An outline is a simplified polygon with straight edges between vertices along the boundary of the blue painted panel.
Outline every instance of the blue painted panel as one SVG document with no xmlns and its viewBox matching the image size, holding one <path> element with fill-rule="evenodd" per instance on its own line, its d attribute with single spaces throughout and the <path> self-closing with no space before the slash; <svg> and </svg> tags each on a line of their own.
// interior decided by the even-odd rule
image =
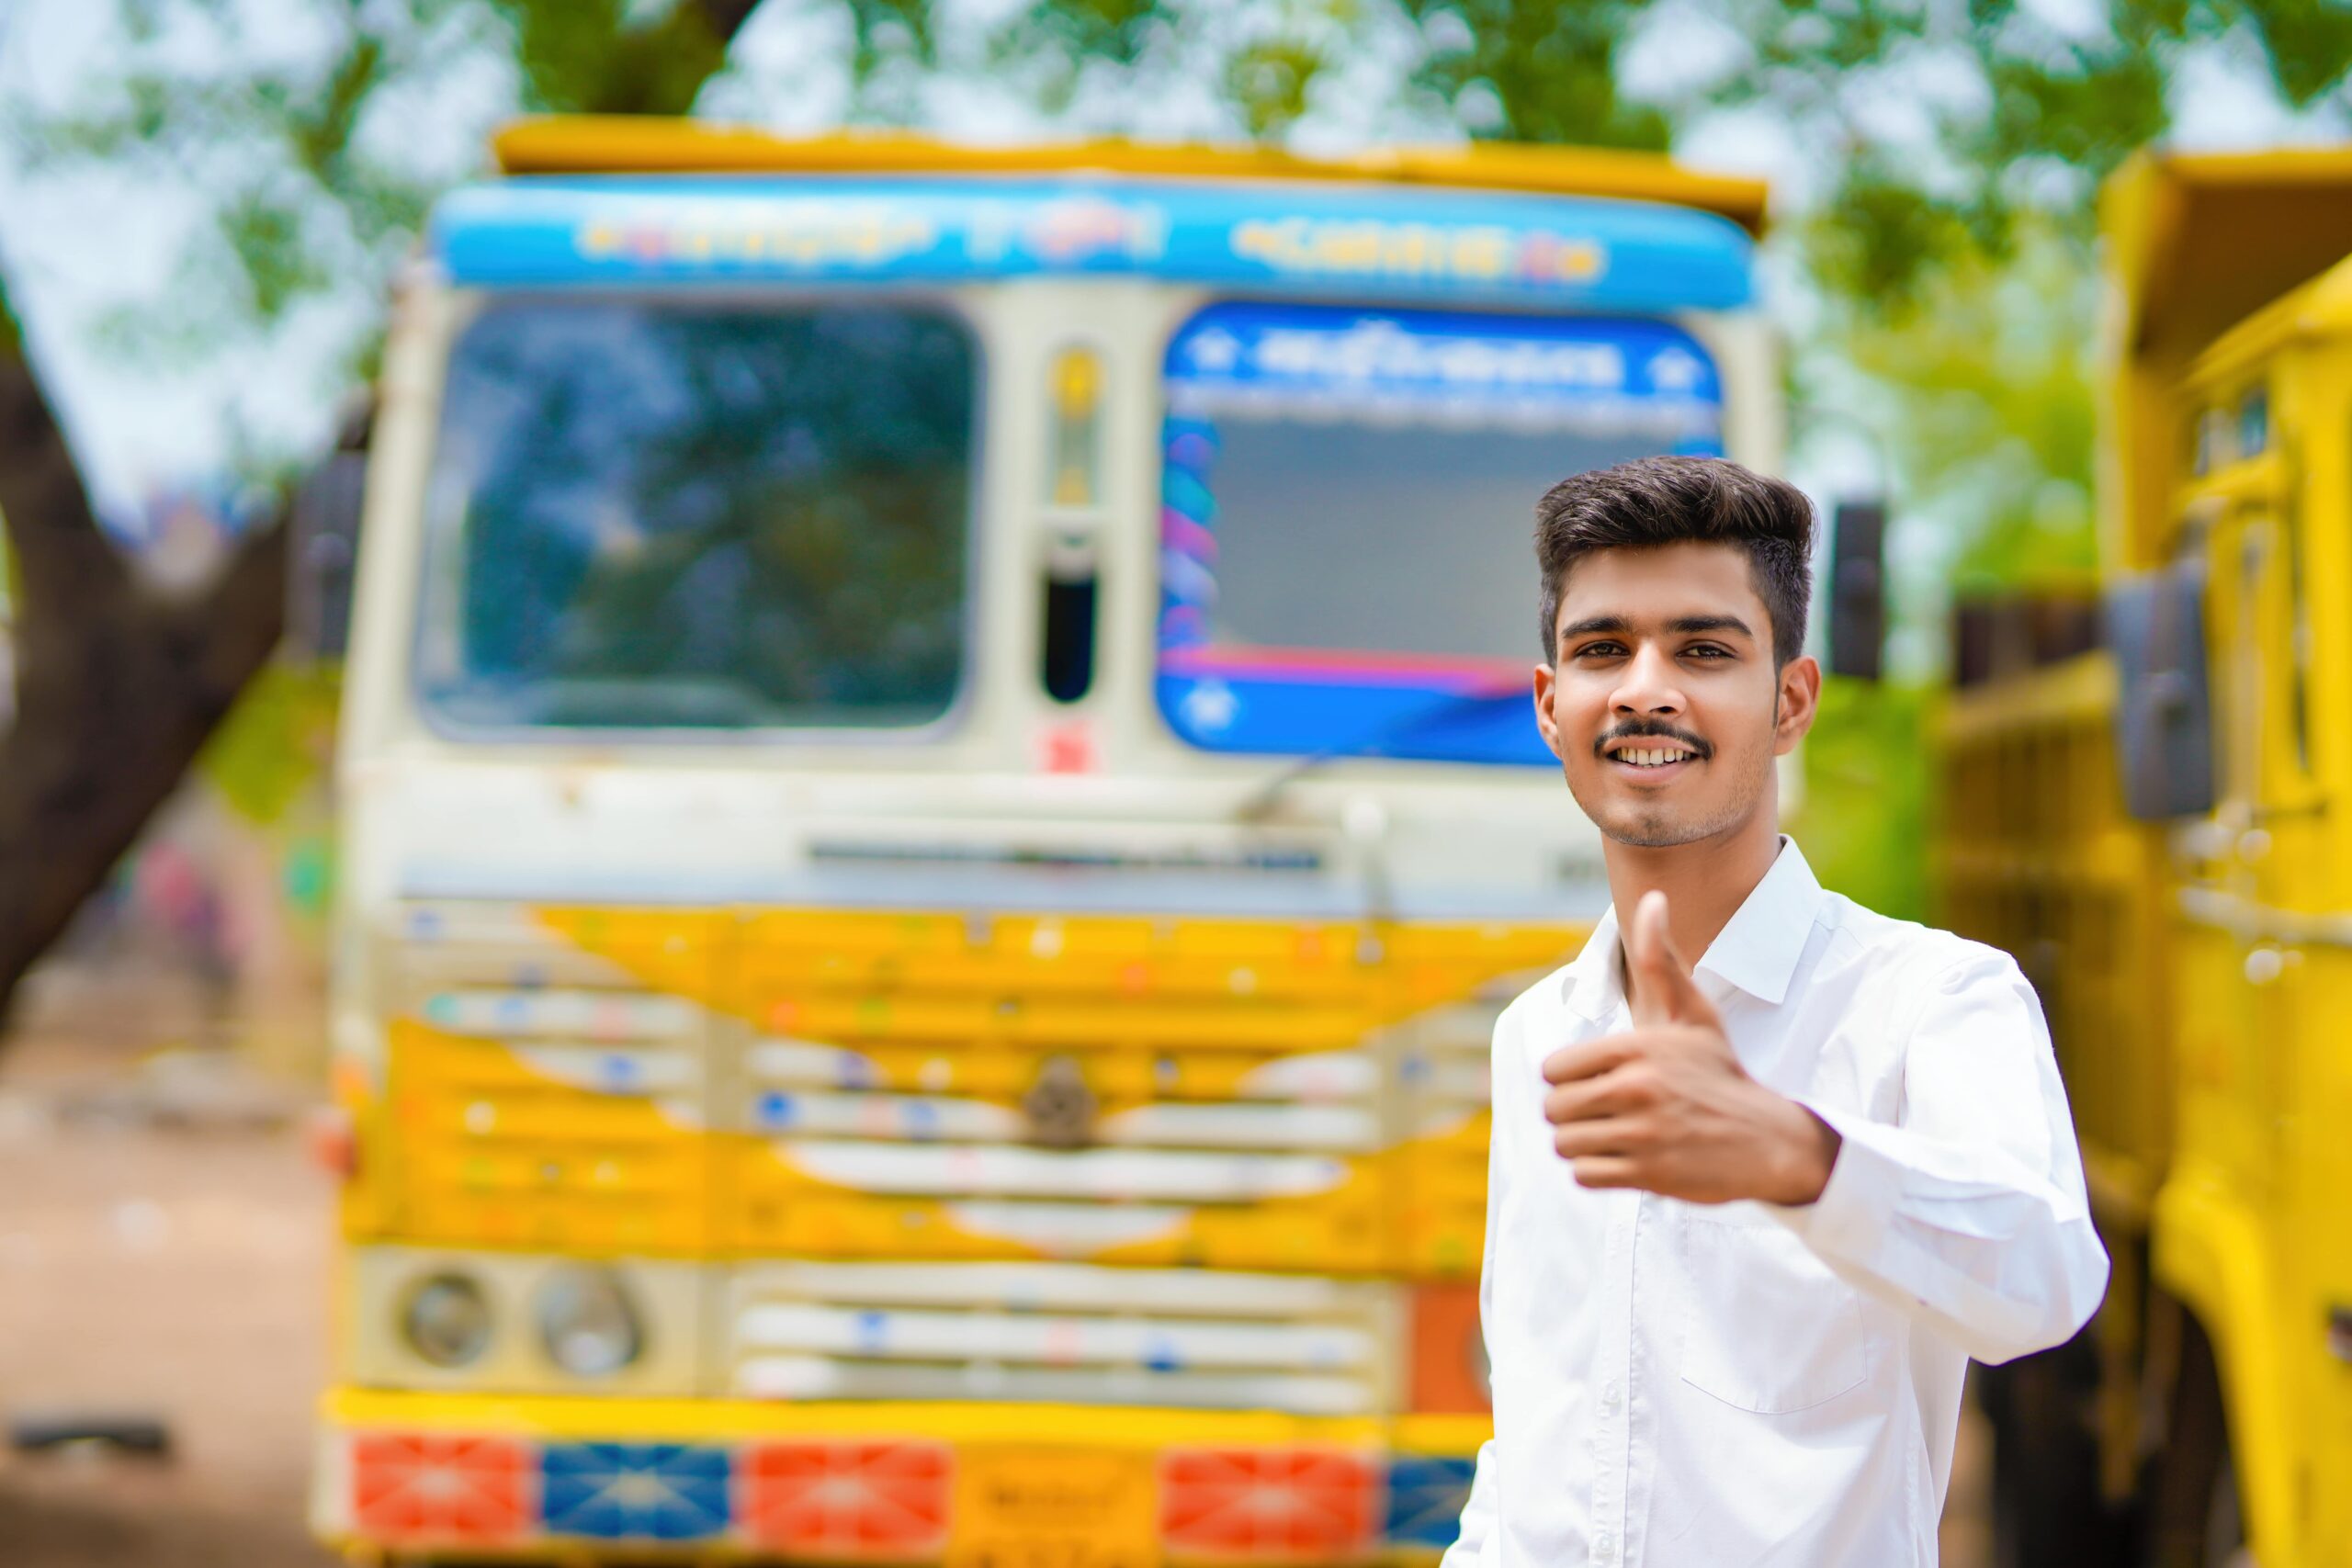
<svg viewBox="0 0 2352 1568">
<path fill-rule="evenodd" d="M 692 1540 L 723 1534 L 729 1525 L 729 1452 L 722 1448 L 652 1443 L 548 1444 L 542 1453 L 542 1512 L 548 1531 L 608 1540 Z"/>
<path fill-rule="evenodd" d="M 1399 1456 L 1391 1460 L 1385 1535 L 1390 1543 L 1443 1550 L 1454 1541 L 1459 1532 L 1459 1519 L 1475 1475 L 1475 1461 L 1468 1458 Z"/>
<path fill-rule="evenodd" d="M 1555 763 L 1535 726 L 1531 691 L 1515 687 L 1498 692 L 1470 686 L 1449 691 L 1450 678 L 1437 673 L 1412 684 L 1358 682 L 1342 672 L 1309 678 L 1241 674 L 1193 676 L 1162 673 L 1156 685 L 1159 705 L 1181 736 L 1203 749 L 1238 752 L 1295 753 L 1530 765 Z"/>
<path fill-rule="evenodd" d="M 440 202 L 428 231 L 430 252 L 457 283 L 490 287 L 751 283 L 808 280 L 937 281 L 1056 275 L 1124 275 L 1261 288 L 1555 305 L 1625 311 L 1736 308 L 1752 300 L 1752 241 L 1736 224 L 1713 213 L 1638 201 L 1425 188 L 1156 182 L 1087 175 L 1060 180 L 531 177 L 461 188 Z"/>
</svg>

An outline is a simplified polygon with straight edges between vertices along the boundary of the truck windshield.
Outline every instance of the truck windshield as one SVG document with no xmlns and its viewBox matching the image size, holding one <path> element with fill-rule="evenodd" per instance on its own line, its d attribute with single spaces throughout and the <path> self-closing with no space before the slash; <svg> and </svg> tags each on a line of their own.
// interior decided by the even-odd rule
<svg viewBox="0 0 2352 1568">
<path fill-rule="evenodd" d="M 1159 701 L 1183 738 L 1208 750 L 1551 763 L 1522 704 L 1431 701 L 1525 687 L 1528 668 L 1541 651 L 1532 539 L 1534 503 L 1554 482 L 1581 470 L 1659 453 L 1721 454 L 1723 409 L 1717 370 L 1702 343 L 1672 321 L 1634 318 L 1562 318 L 1227 301 L 1198 313 L 1171 340 L 1166 368 Z"/>
<path fill-rule="evenodd" d="M 874 303 L 763 308 L 532 299 L 492 305 L 462 333 L 451 357 L 427 503 L 428 540 L 418 649 L 419 692 L 429 714 L 458 729 L 912 728 L 941 718 L 955 701 L 964 664 L 967 531 L 978 355 L 968 330 L 943 310 Z"/>
</svg>

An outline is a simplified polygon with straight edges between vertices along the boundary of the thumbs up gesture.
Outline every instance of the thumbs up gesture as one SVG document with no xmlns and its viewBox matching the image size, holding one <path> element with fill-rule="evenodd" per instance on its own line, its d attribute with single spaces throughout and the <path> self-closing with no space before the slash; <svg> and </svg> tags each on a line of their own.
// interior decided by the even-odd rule
<svg viewBox="0 0 2352 1568">
<path fill-rule="evenodd" d="M 1577 1181 L 1587 1188 L 1634 1188 L 1703 1204 L 1751 1199 L 1787 1204 L 1810 1203 L 1826 1186 L 1839 1145 L 1837 1134 L 1804 1107 L 1757 1082 L 1741 1066 L 1713 1007 L 1702 993 L 1668 934 L 1667 896 L 1655 889 L 1641 897 L 1623 941 L 1634 1027 L 1631 1032 L 1560 1048 L 1544 1060 L 1544 1110 L 1557 1154 L 1571 1163 Z"/>
<path fill-rule="evenodd" d="M 1644 1029 L 1683 1023 L 1712 1030 L 1720 1039 L 1723 1033 L 1719 1018 L 1697 986 L 1689 966 L 1673 945 L 1668 923 L 1668 897 L 1661 890 L 1646 892 L 1637 904 L 1632 928 L 1623 945 L 1633 988 L 1628 1001 L 1636 1026 Z"/>
</svg>

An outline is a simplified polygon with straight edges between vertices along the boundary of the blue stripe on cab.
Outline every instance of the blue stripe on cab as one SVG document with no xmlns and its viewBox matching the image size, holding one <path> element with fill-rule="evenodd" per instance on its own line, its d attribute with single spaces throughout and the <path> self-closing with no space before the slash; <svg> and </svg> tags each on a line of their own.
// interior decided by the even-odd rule
<svg viewBox="0 0 2352 1568">
<path fill-rule="evenodd" d="M 939 282 L 1045 276 L 1131 276 L 1282 290 L 1570 306 L 1606 310 L 1729 310 L 1752 302 L 1752 241 L 1736 224 L 1715 214 L 1645 201 L 1401 186 L 1341 189 L 1268 184 L 1181 184 L 1091 175 L 1056 181 L 956 182 L 936 179 L 525 177 L 460 188 L 440 202 L 429 228 L 430 252 L 456 284 L 486 287 L 851 281 Z"/>
</svg>

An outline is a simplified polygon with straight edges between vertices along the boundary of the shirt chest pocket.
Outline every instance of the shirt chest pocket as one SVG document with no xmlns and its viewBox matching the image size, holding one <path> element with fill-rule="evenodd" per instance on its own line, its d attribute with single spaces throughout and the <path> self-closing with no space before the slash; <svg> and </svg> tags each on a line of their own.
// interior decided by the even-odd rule
<svg viewBox="0 0 2352 1568">
<path fill-rule="evenodd" d="M 1684 1290 L 1681 1376 L 1686 1382 L 1729 1405 L 1761 1414 L 1791 1413 L 1823 1404 L 1865 1382 L 1871 1360 L 1860 1298 L 1785 1227 L 1742 1204 L 1724 1209 L 1686 1209 L 1679 1232 Z"/>
</svg>

